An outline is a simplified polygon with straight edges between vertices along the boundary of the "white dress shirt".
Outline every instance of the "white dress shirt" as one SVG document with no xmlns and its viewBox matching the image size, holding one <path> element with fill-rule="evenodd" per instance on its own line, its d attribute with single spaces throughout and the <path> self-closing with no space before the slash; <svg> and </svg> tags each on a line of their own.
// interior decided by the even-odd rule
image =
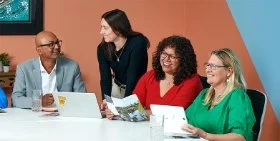
<svg viewBox="0 0 280 141">
<path fill-rule="evenodd" d="M 40 58 L 39 57 L 40 63 L 40 69 L 42 81 L 42 91 L 43 95 L 47 94 L 48 93 L 58 92 L 56 82 L 56 63 L 53 69 L 50 74 L 46 71 L 41 62 Z M 54 102 L 52 106 L 52 107 L 55 106 Z"/>
</svg>

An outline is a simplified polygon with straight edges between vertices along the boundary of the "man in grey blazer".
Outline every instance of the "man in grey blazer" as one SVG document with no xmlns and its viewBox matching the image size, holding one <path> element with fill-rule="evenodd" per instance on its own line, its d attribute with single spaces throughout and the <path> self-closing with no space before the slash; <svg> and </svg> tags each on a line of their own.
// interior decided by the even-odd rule
<svg viewBox="0 0 280 141">
<path fill-rule="evenodd" d="M 86 92 L 86 88 L 81 76 L 80 69 L 78 64 L 72 60 L 67 58 L 60 55 L 61 49 L 62 41 L 58 39 L 54 33 L 47 31 L 43 31 L 38 33 L 35 39 L 36 46 L 36 50 L 39 56 L 35 58 L 28 60 L 17 66 L 16 73 L 16 77 L 13 91 L 12 96 L 12 103 L 13 107 L 24 108 L 32 108 L 32 90 L 42 90 L 43 94 L 42 101 L 42 106 L 45 107 L 53 106 L 54 100 L 52 93 L 57 91 L 68 92 Z"/>
</svg>

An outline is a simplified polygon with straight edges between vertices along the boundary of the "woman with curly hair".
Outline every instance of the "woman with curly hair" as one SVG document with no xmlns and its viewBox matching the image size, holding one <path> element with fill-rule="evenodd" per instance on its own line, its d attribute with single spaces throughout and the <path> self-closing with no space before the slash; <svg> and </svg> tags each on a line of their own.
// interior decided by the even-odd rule
<svg viewBox="0 0 280 141">
<path fill-rule="evenodd" d="M 198 94 L 202 89 L 202 85 L 197 72 L 197 63 L 196 56 L 194 50 L 190 41 L 184 37 L 178 36 L 172 36 L 165 38 L 158 44 L 156 52 L 153 55 L 153 70 L 149 71 L 142 76 L 138 82 L 133 92 L 135 93 L 146 110 L 147 114 L 151 114 L 150 108 L 150 104 L 155 104 L 176 106 L 180 106 L 186 108 L 191 104 Z M 106 117 L 111 120 L 114 116 L 110 110 L 106 110 Z"/>
<path fill-rule="evenodd" d="M 156 52 L 153 55 L 153 69 L 142 76 L 139 81 L 135 88 L 133 93 L 137 95 L 141 103 L 146 109 L 147 113 L 150 114 L 150 104 L 155 104 L 176 106 L 180 106 L 186 108 L 191 104 L 198 94 L 202 89 L 202 85 L 197 72 L 197 64 L 196 55 L 190 41 L 184 37 L 178 36 L 172 36 L 165 38 L 158 44 Z"/>
</svg>

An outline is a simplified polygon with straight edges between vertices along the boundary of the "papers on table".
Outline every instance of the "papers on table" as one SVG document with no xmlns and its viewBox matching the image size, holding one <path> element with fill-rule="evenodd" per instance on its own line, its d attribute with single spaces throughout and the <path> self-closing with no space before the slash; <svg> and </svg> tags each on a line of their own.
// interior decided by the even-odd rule
<svg viewBox="0 0 280 141">
<path fill-rule="evenodd" d="M 184 131 L 181 129 L 183 125 L 188 123 L 186 117 L 185 118 L 185 113 L 183 107 L 173 106 L 161 105 L 157 105 L 151 104 L 151 108 L 152 114 L 157 115 L 164 115 L 164 132 L 165 136 L 179 136 L 186 137 L 191 134 L 191 133 Z"/>
</svg>

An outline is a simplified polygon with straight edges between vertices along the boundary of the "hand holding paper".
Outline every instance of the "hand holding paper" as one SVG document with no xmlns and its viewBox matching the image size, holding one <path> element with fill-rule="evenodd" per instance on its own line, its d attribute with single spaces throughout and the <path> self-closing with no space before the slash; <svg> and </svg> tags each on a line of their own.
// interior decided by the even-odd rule
<svg viewBox="0 0 280 141">
<path fill-rule="evenodd" d="M 126 97 L 122 99 L 115 98 L 105 95 L 105 98 L 107 102 L 108 107 L 114 115 L 119 115 L 123 120 L 128 121 L 142 121 L 147 119 L 147 115 L 144 108 L 143 108 L 136 95 L 133 94 L 133 95 Z"/>
</svg>

